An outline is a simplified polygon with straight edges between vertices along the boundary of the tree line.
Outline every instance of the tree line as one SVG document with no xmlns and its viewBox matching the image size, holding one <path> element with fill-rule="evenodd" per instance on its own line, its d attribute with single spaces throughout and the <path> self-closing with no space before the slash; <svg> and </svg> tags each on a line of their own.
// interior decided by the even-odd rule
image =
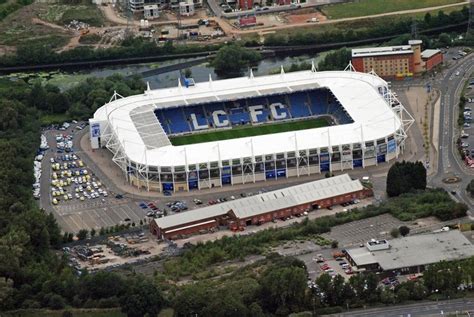
<svg viewBox="0 0 474 317">
<path fill-rule="evenodd" d="M 72 62 L 95 61 L 113 59 L 120 59 L 177 54 L 196 53 L 202 52 L 217 51 L 221 45 L 206 44 L 208 45 L 193 45 L 191 44 L 175 46 L 170 40 L 163 45 L 159 45 L 146 39 L 139 38 L 128 38 L 123 41 L 120 46 L 108 48 L 99 48 L 95 49 L 87 46 L 80 46 L 73 49 L 58 53 L 47 43 L 37 42 L 26 43 L 18 46 L 15 54 L 11 54 L 0 57 L 0 66 L 8 67 L 8 66 L 31 65 L 51 64 Z"/>
<path fill-rule="evenodd" d="M 271 34 L 265 37 L 265 46 L 303 45 L 318 44 L 325 44 L 356 41 L 387 36 L 407 33 L 411 33 L 411 29 L 413 21 L 413 17 L 400 18 L 384 17 L 382 18 L 368 19 L 352 22 L 339 28 L 335 25 L 330 31 L 319 32 L 308 30 L 303 30 L 288 35 L 280 34 Z M 467 21 L 469 17 L 469 8 L 465 6 L 459 11 L 453 11 L 447 14 L 440 10 L 435 16 L 428 13 L 421 19 L 416 18 L 417 27 L 419 32 L 424 30 L 462 23 Z"/>
</svg>

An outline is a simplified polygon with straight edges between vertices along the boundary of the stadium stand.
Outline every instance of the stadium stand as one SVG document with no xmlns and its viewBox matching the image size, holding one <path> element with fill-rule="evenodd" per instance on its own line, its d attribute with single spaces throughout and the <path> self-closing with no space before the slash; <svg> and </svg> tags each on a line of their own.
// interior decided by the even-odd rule
<svg viewBox="0 0 474 317">
<path fill-rule="evenodd" d="M 279 120 L 300 119 L 310 118 L 314 116 L 331 115 L 339 125 L 354 122 L 336 98 L 326 89 L 315 89 L 317 90 L 300 91 L 287 94 L 277 94 L 266 96 L 252 97 L 229 101 L 218 101 L 199 105 L 161 109 L 155 110 L 155 115 L 162 125 L 165 132 L 170 135 L 196 131 L 211 128 L 218 128 L 213 120 L 213 113 L 219 109 L 222 113 L 218 114 L 220 123 L 228 120 L 230 124 L 234 126 L 252 123 L 266 123 Z M 276 112 L 274 116 L 271 109 L 271 104 L 283 106 L 275 108 Z M 255 109 L 252 115 L 251 109 Z M 193 113 L 195 117 L 195 122 L 193 118 Z M 261 107 L 253 108 L 260 105 Z M 225 123 L 222 127 L 226 127 Z"/>
<path fill-rule="evenodd" d="M 200 106 L 185 107 L 184 110 L 184 114 L 188 122 L 192 120 L 191 118 L 192 114 L 194 114 L 196 118 L 196 120 L 199 126 L 203 126 L 205 125 L 209 126 L 209 124 L 206 114 L 205 116 L 205 111 L 203 106 L 199 105 Z M 191 129 L 195 130 L 193 125 L 191 123 Z"/>
<path fill-rule="evenodd" d="M 290 111 L 293 119 L 294 118 L 302 118 L 311 116 L 311 114 L 308 107 L 308 102 L 307 93 L 305 92 L 298 92 L 289 95 L 290 105 Z"/>
<path fill-rule="evenodd" d="M 313 115 L 321 115 L 328 114 L 327 103 L 327 94 L 321 91 L 315 90 L 308 92 L 308 93 L 310 100 L 310 108 Z"/>
</svg>

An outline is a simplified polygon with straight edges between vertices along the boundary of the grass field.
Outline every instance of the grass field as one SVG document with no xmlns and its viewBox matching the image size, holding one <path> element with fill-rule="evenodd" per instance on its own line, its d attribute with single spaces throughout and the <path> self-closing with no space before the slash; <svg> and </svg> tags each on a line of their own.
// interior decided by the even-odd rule
<svg viewBox="0 0 474 317">
<path fill-rule="evenodd" d="M 327 17 L 331 19 L 336 19 L 370 15 L 399 11 L 424 8 L 465 2 L 462 0 L 358 0 L 360 1 L 347 3 L 324 6 L 322 10 Z"/>
<path fill-rule="evenodd" d="M 71 20 L 76 20 L 90 24 L 92 26 L 101 26 L 104 22 L 103 16 L 97 6 L 91 4 L 87 5 L 83 4 L 79 5 L 50 4 L 48 7 L 46 12 L 42 12 L 39 16 L 46 21 L 60 25 L 68 24 Z"/>
<path fill-rule="evenodd" d="M 170 138 L 171 143 L 175 146 L 223 140 L 239 138 L 253 136 L 293 131 L 324 127 L 329 125 L 328 121 L 324 118 L 315 119 L 300 121 L 275 124 L 269 124 L 257 126 L 247 126 L 237 127 L 227 130 L 211 132 L 200 133 L 189 135 L 173 137 Z"/>
</svg>

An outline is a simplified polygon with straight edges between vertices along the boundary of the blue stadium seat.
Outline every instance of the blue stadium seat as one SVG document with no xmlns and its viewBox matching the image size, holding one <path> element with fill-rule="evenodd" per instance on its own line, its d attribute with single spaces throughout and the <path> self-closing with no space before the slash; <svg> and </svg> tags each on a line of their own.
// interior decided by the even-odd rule
<svg viewBox="0 0 474 317">
<path fill-rule="evenodd" d="M 327 114 L 327 110 L 328 106 L 327 101 L 327 96 L 325 92 L 324 91 L 314 90 L 316 91 L 312 91 L 308 92 L 310 99 L 311 104 L 310 105 L 311 111 L 313 115 L 322 115 Z"/>
<path fill-rule="evenodd" d="M 243 108 L 231 108 L 227 111 L 229 111 L 229 119 L 232 125 L 244 124 L 248 124 L 250 121 L 250 117 L 248 112 Z"/>
<path fill-rule="evenodd" d="M 169 127 L 170 132 L 173 134 L 181 133 L 185 132 L 189 132 L 191 131 L 188 122 L 184 116 L 184 112 L 183 112 L 182 108 L 179 107 L 175 108 L 162 109 L 163 115 L 165 117 Z"/>
<path fill-rule="evenodd" d="M 290 101 L 290 111 L 293 118 L 302 118 L 311 116 L 308 105 L 307 93 L 305 92 L 296 92 L 298 93 L 293 93 L 288 96 Z"/>
<path fill-rule="evenodd" d="M 187 122 L 191 122 L 191 114 L 195 114 L 197 122 L 200 126 L 207 125 L 208 125 L 208 120 L 206 115 L 205 114 L 203 107 L 199 105 L 200 106 L 196 106 L 188 107 L 183 108 L 185 117 L 189 121 Z M 194 129 L 192 123 L 191 124 L 191 129 L 195 130 Z"/>
<path fill-rule="evenodd" d="M 170 134 L 171 134 L 170 127 L 169 129 L 168 123 L 163 113 L 162 109 L 158 109 L 154 111 L 157 118 L 165 132 L 165 133 Z"/>
</svg>

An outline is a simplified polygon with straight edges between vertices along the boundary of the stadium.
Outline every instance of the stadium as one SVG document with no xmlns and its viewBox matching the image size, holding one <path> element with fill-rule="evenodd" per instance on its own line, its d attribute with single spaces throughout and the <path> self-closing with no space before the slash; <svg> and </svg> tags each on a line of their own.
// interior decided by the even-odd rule
<svg viewBox="0 0 474 317">
<path fill-rule="evenodd" d="M 360 168 L 380 164 L 396 158 L 403 152 L 408 129 L 413 123 L 413 119 L 391 92 L 388 83 L 373 73 L 358 73 L 349 65 L 345 71 L 317 72 L 313 65 L 312 70 L 263 76 L 252 76 L 221 80 L 196 83 L 187 79 L 178 80 L 177 87 L 152 90 L 148 87 L 143 94 L 123 98 L 116 93 L 108 103 L 98 109 L 90 120 L 90 140 L 93 149 L 107 147 L 112 153 L 114 162 L 119 166 L 128 182 L 140 188 L 156 191 L 185 191 L 226 186 Z"/>
</svg>

